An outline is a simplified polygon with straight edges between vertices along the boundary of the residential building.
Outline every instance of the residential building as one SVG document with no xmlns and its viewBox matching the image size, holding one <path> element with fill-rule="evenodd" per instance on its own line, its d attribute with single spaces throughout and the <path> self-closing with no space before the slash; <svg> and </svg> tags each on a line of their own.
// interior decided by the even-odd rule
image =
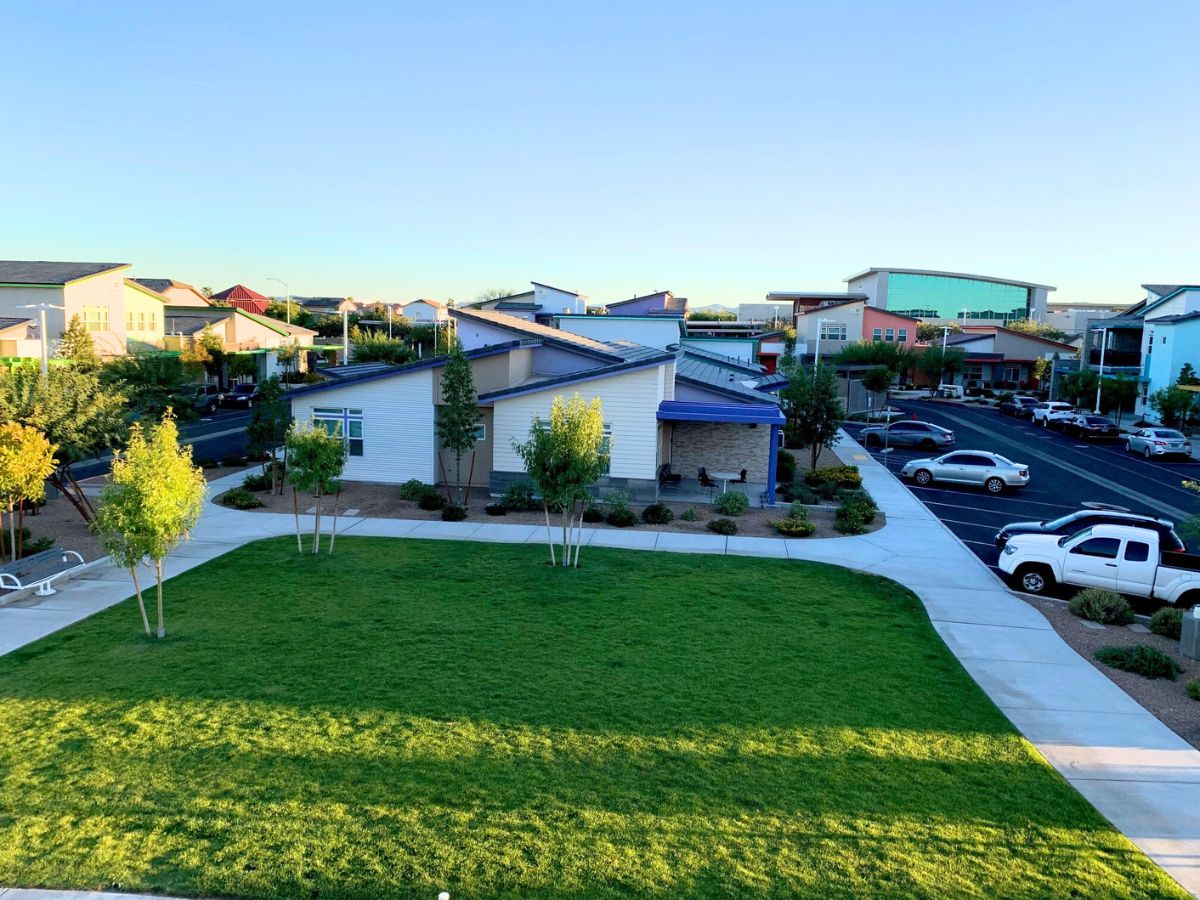
<svg viewBox="0 0 1200 900">
<path fill-rule="evenodd" d="M 135 278 L 134 281 L 165 298 L 169 305 L 202 306 L 210 305 L 209 299 L 192 285 L 167 278 Z"/>
<path fill-rule="evenodd" d="M 1047 304 L 1042 323 L 1058 329 L 1070 336 L 1086 333 L 1092 323 L 1123 314 L 1133 304 L 1073 303 L 1051 303 Z"/>
<path fill-rule="evenodd" d="M 124 307 L 126 350 L 130 353 L 140 353 L 163 349 L 164 315 L 171 304 L 168 298 L 147 286 L 140 279 L 124 278 Z"/>
<path fill-rule="evenodd" d="M 399 314 L 410 321 L 417 323 L 432 323 L 436 322 L 445 323 L 449 318 L 449 311 L 447 305 L 431 299 L 419 299 L 402 305 Z"/>
<path fill-rule="evenodd" d="M 775 450 L 783 417 L 760 366 L 733 366 L 724 360 L 674 346 L 662 349 L 625 340 L 603 340 L 551 327 L 495 309 L 461 308 L 449 311 L 471 366 L 479 397 L 480 426 L 474 463 L 475 480 L 496 495 L 527 476 L 513 444 L 527 439 L 534 417 L 547 418 L 554 398 L 575 393 L 602 401 L 611 458 L 608 472 L 595 487 L 598 492 L 624 490 L 640 502 L 658 497 L 663 466 L 669 464 L 693 484 L 697 469 L 747 471 L 749 486 L 773 499 Z M 293 415 L 318 422 L 345 435 L 349 454 L 345 479 L 399 483 L 414 477 L 430 483 L 444 480 L 448 462 L 438 454 L 435 423 L 441 398 L 440 373 L 445 357 L 399 366 L 346 367 L 327 383 L 293 392 Z M 564 323 L 577 326 L 581 317 L 566 315 Z"/>
<path fill-rule="evenodd" d="M 1070 344 L 1018 332 L 1002 326 L 967 325 L 960 333 L 949 334 L 945 342 L 949 348 L 962 350 L 966 356 L 963 370 L 944 379 L 949 383 L 959 384 L 968 389 L 1019 390 L 1040 388 L 1035 372 L 1039 360 L 1052 360 L 1073 358 L 1076 352 Z M 937 341 L 931 344 L 939 347 L 941 342 Z M 924 379 L 919 374 L 918 382 Z"/>
<path fill-rule="evenodd" d="M 841 301 L 827 300 L 821 306 L 809 307 L 796 316 L 797 356 L 801 358 L 815 358 L 819 339 L 822 359 L 834 355 L 849 344 L 867 341 L 895 343 L 910 347 L 916 343 L 918 321 L 910 317 L 869 306 L 865 299 L 850 299 Z"/>
<path fill-rule="evenodd" d="M 237 284 L 212 296 L 211 301 L 227 304 L 232 307 L 239 308 L 251 313 L 264 314 L 272 301 L 267 297 L 241 284 Z"/>
<path fill-rule="evenodd" d="M 308 353 L 314 351 L 315 331 L 252 313 L 238 307 L 205 306 L 201 307 L 167 306 L 164 312 L 163 348 L 169 350 L 181 350 L 193 344 L 198 336 L 208 330 L 219 336 L 227 353 L 250 353 L 257 357 L 256 381 L 275 375 L 282 375 L 285 369 L 275 352 L 281 348 L 293 346 L 298 349 L 299 371 L 309 369 Z"/>
<path fill-rule="evenodd" d="M 9 359 L 32 358 L 40 355 L 41 345 L 37 324 L 32 318 L 14 317 L 0 317 L 0 359 Z"/>
<path fill-rule="evenodd" d="M 468 308 L 497 311 L 518 318 L 541 323 L 548 323 L 552 317 L 561 314 L 584 314 L 587 310 L 587 296 L 574 292 L 531 281 L 532 290 L 512 295 L 471 304 Z"/>
<path fill-rule="evenodd" d="M 605 304 L 605 311 L 611 315 L 630 317 L 659 316 L 686 317 L 688 310 L 687 297 L 677 297 L 670 291 L 657 291 L 650 294 L 638 296 L 625 300 Z"/>
<path fill-rule="evenodd" d="M 963 322 L 1003 324 L 1011 320 L 1044 319 L 1048 293 L 1057 289 L 1048 285 L 995 277 L 923 269 L 871 268 L 845 279 L 849 292 L 865 294 L 869 306 L 932 322 L 958 320 Z"/>
<path fill-rule="evenodd" d="M 108 263 L 0 260 L 0 318 L 27 320 L 37 329 L 40 314 L 37 306 L 44 305 L 48 343 L 57 341 L 71 319 L 78 316 L 92 336 L 97 351 L 103 358 L 126 354 L 125 306 L 126 294 L 123 274 L 131 265 L 126 263 Z"/>
</svg>

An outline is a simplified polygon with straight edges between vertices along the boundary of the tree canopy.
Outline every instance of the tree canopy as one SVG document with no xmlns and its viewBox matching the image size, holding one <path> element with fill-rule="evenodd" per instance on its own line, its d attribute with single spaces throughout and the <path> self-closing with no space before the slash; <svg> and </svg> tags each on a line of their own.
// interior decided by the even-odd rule
<svg viewBox="0 0 1200 900">
<path fill-rule="evenodd" d="M 101 360 L 96 350 L 92 336 L 78 315 L 73 315 L 66 330 L 61 335 L 57 350 L 61 358 L 73 360 L 76 368 L 87 371 L 95 371 L 101 366 Z"/>
<path fill-rule="evenodd" d="M 785 417 L 784 433 L 787 444 L 793 447 L 810 448 L 811 468 L 815 468 L 822 448 L 835 446 L 839 439 L 838 433 L 846 413 L 838 394 L 835 376 L 831 366 L 816 366 L 813 371 L 797 366 L 789 372 L 790 382 L 779 392 Z"/>
<path fill-rule="evenodd" d="M 314 555 L 320 552 L 321 497 L 341 490 L 339 479 L 343 471 L 346 458 L 345 440 L 339 429 L 334 434 L 322 427 L 296 422 L 289 428 L 285 441 L 287 456 L 287 480 L 293 486 L 294 502 L 297 491 L 313 494 L 315 502 L 314 529 L 311 551 Z M 297 510 L 297 535 L 298 551 L 302 552 L 302 547 Z M 333 536 L 331 534 L 331 553 Z"/>
<path fill-rule="evenodd" d="M 455 482 L 459 495 L 459 506 L 467 506 L 462 483 L 462 461 L 468 452 L 473 452 L 476 444 L 476 433 L 479 422 L 478 403 L 470 363 L 463 351 L 461 343 L 455 339 L 447 363 L 441 373 L 442 402 L 437 409 L 436 429 L 440 446 L 454 456 L 456 469 Z"/>
<path fill-rule="evenodd" d="M 16 520 L 16 509 L 26 501 L 40 502 L 45 496 L 45 481 L 55 469 L 54 453 L 56 448 L 40 431 L 16 422 L 8 422 L 0 425 L 0 503 L 8 510 L 10 518 L 8 532 L 11 553 L 8 558 L 15 561 L 22 553 L 21 529 Z M 0 548 L 0 559 L 4 558 L 4 548 Z"/>
</svg>

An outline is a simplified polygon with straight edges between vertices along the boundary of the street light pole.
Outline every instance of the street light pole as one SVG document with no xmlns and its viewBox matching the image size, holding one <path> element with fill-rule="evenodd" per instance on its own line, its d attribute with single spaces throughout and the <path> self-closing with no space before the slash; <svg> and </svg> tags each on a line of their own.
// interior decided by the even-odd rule
<svg viewBox="0 0 1200 900">
<path fill-rule="evenodd" d="M 820 358 L 820 353 L 822 334 L 822 327 L 826 324 L 836 324 L 836 320 L 822 319 L 817 319 L 818 329 L 815 352 L 814 361 L 814 369 L 819 366 Z"/>
<path fill-rule="evenodd" d="M 343 356 L 342 365 L 349 363 L 349 348 L 348 325 L 348 309 L 342 309 L 343 319 Z"/>
<path fill-rule="evenodd" d="M 45 302 L 21 306 L 20 308 L 39 309 L 39 333 L 41 357 L 40 371 L 43 376 L 48 375 L 48 339 L 46 319 L 46 310 L 51 309 L 65 310 L 65 307 Z"/>
<path fill-rule="evenodd" d="M 1099 369 L 1094 411 L 1097 415 L 1101 414 L 1101 393 L 1104 374 L 1104 363 L 1108 328 L 1100 328 L 1101 338 Z"/>
<path fill-rule="evenodd" d="M 272 277 L 269 277 L 264 280 L 276 281 L 285 287 L 286 297 L 286 317 L 287 324 L 291 324 L 290 308 L 291 304 L 290 291 L 288 284 L 281 279 Z"/>
<path fill-rule="evenodd" d="M 939 375 L 938 379 L 939 383 L 937 387 L 940 387 L 944 377 L 945 363 L 946 358 L 948 334 L 951 330 L 947 324 L 942 327 L 943 333 L 942 350 L 939 369 Z"/>
</svg>

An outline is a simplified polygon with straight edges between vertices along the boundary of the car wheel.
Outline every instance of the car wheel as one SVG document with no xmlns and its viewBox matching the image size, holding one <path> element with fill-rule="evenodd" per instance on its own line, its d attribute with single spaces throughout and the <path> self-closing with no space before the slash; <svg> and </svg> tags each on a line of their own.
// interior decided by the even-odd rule
<svg viewBox="0 0 1200 900">
<path fill-rule="evenodd" d="M 865 439 L 864 442 L 867 447 L 876 447 L 881 445 L 881 440 L 876 434 L 868 434 Z"/>
<path fill-rule="evenodd" d="M 1043 428 L 1048 428 L 1049 426 L 1049 420 L 1048 418 L 1044 418 L 1041 420 L 1041 424 Z"/>
<path fill-rule="evenodd" d="M 918 469 L 913 476 L 914 481 L 919 485 L 925 486 L 930 484 L 933 480 L 932 473 L 926 469 Z"/>
<path fill-rule="evenodd" d="M 937 449 L 937 445 L 935 441 L 927 438 L 921 441 L 920 445 L 920 449 L 927 450 L 933 450 Z"/>
<path fill-rule="evenodd" d="M 1152 454 L 1149 446 L 1143 447 L 1143 455 L 1144 459 L 1148 461 L 1152 458 Z"/>
<path fill-rule="evenodd" d="M 989 493 L 995 494 L 999 494 L 1003 492 L 1006 486 L 1004 481 L 998 477 L 994 477 L 987 479 L 984 486 Z"/>
<path fill-rule="evenodd" d="M 1038 595 L 1044 594 L 1052 588 L 1055 582 L 1052 572 L 1045 566 L 1033 564 L 1027 564 L 1018 568 L 1014 576 L 1015 583 L 1022 590 L 1028 593 Z"/>
</svg>

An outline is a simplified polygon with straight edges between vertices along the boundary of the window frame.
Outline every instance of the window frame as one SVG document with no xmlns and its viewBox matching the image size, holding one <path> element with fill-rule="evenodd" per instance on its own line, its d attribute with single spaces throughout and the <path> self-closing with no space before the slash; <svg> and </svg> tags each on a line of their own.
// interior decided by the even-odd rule
<svg viewBox="0 0 1200 900">
<path fill-rule="evenodd" d="M 314 427 L 322 427 L 330 436 L 341 437 L 347 458 L 365 456 L 365 432 L 363 410 L 358 408 L 313 407 L 310 411 L 310 418 Z M 330 429 L 329 424 L 335 427 Z"/>
</svg>

